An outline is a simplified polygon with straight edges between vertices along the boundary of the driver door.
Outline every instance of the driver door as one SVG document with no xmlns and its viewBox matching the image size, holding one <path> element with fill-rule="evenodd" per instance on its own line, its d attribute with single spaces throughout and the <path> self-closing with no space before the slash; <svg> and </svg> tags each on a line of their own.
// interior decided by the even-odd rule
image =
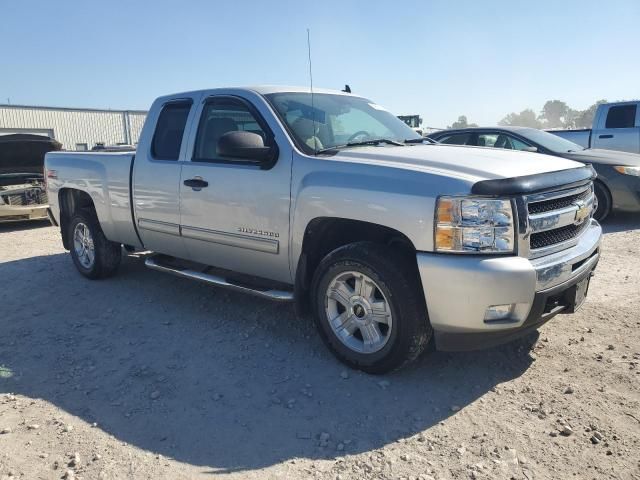
<svg viewBox="0 0 640 480">
<path fill-rule="evenodd" d="M 277 147 L 272 131 L 256 107 L 247 99 L 233 95 L 215 95 L 206 99 L 200 107 L 199 120 L 190 159 L 183 166 L 181 174 L 180 208 L 181 214 L 181 233 L 189 258 L 195 262 L 284 282 L 291 283 L 288 255 L 291 162 L 291 149 L 283 145 L 275 162 L 268 165 L 257 165 L 255 161 L 220 157 L 217 151 L 217 144 L 221 136 L 231 131 L 248 131 L 262 136 L 265 145 Z"/>
</svg>

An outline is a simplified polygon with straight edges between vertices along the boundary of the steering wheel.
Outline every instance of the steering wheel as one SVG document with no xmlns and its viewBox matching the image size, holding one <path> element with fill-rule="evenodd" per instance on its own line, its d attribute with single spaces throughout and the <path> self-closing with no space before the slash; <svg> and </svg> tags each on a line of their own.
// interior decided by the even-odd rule
<svg viewBox="0 0 640 480">
<path fill-rule="evenodd" d="M 362 130 L 356 132 L 348 138 L 347 143 L 351 143 L 353 141 L 357 138 L 361 136 L 365 136 L 369 138 L 371 137 L 370 133 L 366 131 Z"/>
</svg>

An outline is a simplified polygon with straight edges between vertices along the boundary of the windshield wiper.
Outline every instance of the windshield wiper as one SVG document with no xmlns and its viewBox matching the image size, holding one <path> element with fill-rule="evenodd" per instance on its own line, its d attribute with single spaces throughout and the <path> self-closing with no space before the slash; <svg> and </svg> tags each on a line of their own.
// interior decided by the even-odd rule
<svg viewBox="0 0 640 480">
<path fill-rule="evenodd" d="M 349 142 L 345 144 L 337 145 L 318 150 L 317 149 L 316 154 L 329 152 L 337 150 L 348 147 L 363 146 L 376 146 L 382 143 L 385 144 L 397 146 L 404 146 L 404 143 L 395 140 L 383 138 L 373 139 L 365 140 L 357 142 Z"/>
<path fill-rule="evenodd" d="M 403 143 L 395 140 L 383 138 L 376 139 L 370 139 L 357 142 L 349 142 L 345 145 L 349 147 L 356 146 L 377 145 L 381 143 L 398 146 L 403 146 Z"/>
</svg>

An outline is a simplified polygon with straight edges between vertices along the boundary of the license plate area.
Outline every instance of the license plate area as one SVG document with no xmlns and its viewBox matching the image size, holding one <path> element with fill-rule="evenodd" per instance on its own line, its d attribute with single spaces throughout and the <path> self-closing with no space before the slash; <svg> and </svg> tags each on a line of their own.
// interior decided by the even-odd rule
<svg viewBox="0 0 640 480">
<path fill-rule="evenodd" d="M 567 308 L 564 313 L 572 313 L 576 311 L 581 307 L 585 300 L 587 295 L 590 282 L 591 275 L 587 275 L 584 279 L 581 280 L 569 289 L 567 291 L 565 295 L 565 299 L 567 302 Z"/>
</svg>

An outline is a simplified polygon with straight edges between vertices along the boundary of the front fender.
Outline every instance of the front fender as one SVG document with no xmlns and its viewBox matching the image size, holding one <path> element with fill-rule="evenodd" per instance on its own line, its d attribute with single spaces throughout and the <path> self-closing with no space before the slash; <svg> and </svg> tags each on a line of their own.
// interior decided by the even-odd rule
<svg viewBox="0 0 640 480">
<path fill-rule="evenodd" d="M 462 181 L 436 175 L 424 174 L 393 169 L 383 169 L 392 171 L 381 175 L 380 167 L 369 166 L 367 172 L 323 171 L 307 173 L 297 184 L 297 188 L 293 196 L 291 239 L 291 264 L 294 268 L 293 275 L 301 255 L 306 228 L 316 218 L 325 217 L 355 220 L 379 225 L 393 229 L 405 235 L 418 251 L 433 251 L 433 226 L 435 202 L 438 194 L 446 194 L 452 191 L 468 191 L 469 186 Z"/>
</svg>

